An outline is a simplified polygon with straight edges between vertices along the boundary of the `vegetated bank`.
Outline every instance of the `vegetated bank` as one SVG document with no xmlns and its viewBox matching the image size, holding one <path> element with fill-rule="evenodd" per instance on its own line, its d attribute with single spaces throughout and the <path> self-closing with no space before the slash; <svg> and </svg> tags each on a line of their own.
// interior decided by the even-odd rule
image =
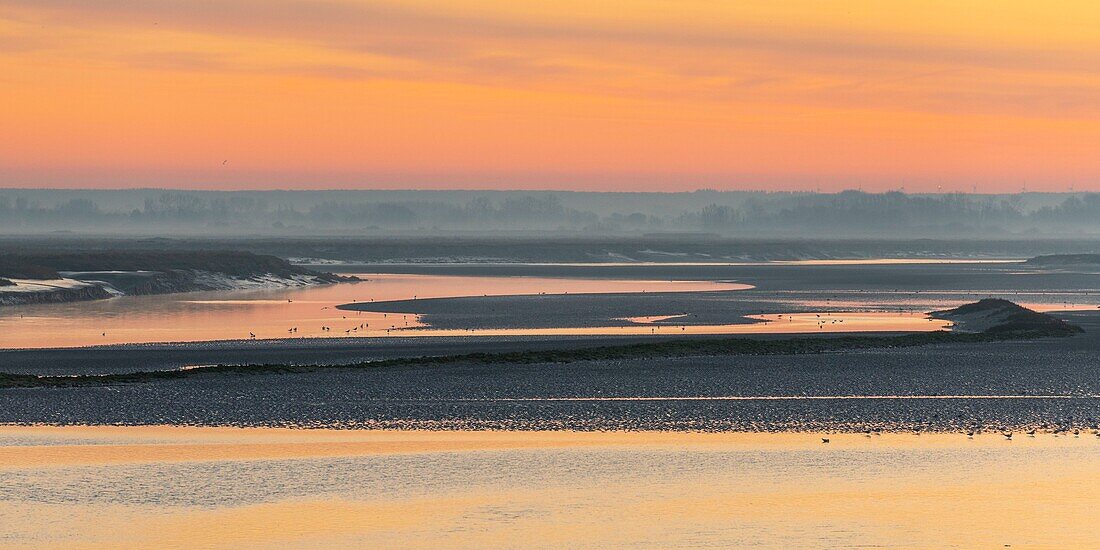
<svg viewBox="0 0 1100 550">
<path fill-rule="evenodd" d="M 1100 254 L 1056 254 L 1054 255 L 1043 255 L 1028 259 L 1025 264 L 1043 267 L 1093 266 L 1094 267 L 1100 266 Z"/>
<path fill-rule="evenodd" d="M 20 252 L 0 255 L 0 279 L 11 284 L 0 283 L 0 305 L 64 302 L 99 299 L 122 295 L 141 295 L 208 290 L 223 290 L 303 286 L 357 280 L 353 278 L 315 271 L 295 265 L 277 257 L 237 251 L 128 251 L 70 252 Z"/>
</svg>

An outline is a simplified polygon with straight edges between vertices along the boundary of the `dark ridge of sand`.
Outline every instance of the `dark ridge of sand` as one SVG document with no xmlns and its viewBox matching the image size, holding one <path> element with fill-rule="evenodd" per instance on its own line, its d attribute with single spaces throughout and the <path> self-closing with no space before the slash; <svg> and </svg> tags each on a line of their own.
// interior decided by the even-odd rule
<svg viewBox="0 0 1100 550">
<path fill-rule="evenodd" d="M 268 364 L 336 366 L 392 359 L 480 353 L 561 350 L 600 346 L 663 342 L 673 336 L 501 336 L 393 337 L 256 340 L 234 340 L 203 342 L 119 345 L 73 348 L 0 350 L 1 371 L 14 374 L 57 376 L 119 374 L 145 371 L 172 370 L 199 365 L 245 365 Z M 1100 332 L 1100 311 L 1059 312 L 1057 316 L 1087 327 L 1090 335 L 1068 340 L 1064 344 L 1071 347 L 1079 347 Z M 754 340 L 773 340 L 791 338 L 787 333 L 743 335 Z M 688 335 L 674 337 L 679 340 L 716 340 L 730 338 L 724 335 Z M 852 335 L 844 333 L 798 335 L 803 338 L 832 338 Z M 898 333 L 858 333 L 863 336 L 890 336 Z"/>
<path fill-rule="evenodd" d="M 1074 300 L 1090 293 L 1100 294 L 1100 283 L 1095 275 L 1022 268 L 1020 264 L 976 264 L 916 265 L 826 265 L 685 266 L 449 265 L 376 265 L 371 268 L 386 273 L 488 276 L 578 277 L 648 280 L 695 280 L 732 281 L 753 285 L 754 289 L 726 292 L 619 294 L 554 296 L 514 296 L 450 298 L 355 303 L 339 306 L 349 310 L 421 314 L 428 324 L 443 329 L 494 328 L 546 328 L 627 324 L 626 317 L 690 314 L 666 324 L 724 324 L 744 322 L 743 317 L 749 314 L 842 311 L 862 307 L 870 310 L 903 309 L 923 312 L 950 304 L 992 297 L 1021 301 L 1031 292 L 1038 302 L 1051 293 L 1062 293 Z M 833 305 L 829 302 L 844 303 L 863 302 L 865 306 Z"/>
<path fill-rule="evenodd" d="M 1100 341 L 1083 337 L 845 351 L 796 356 L 780 355 L 605 359 L 560 363 L 484 363 L 469 361 L 440 364 L 407 363 L 386 368 L 325 369 L 270 376 L 192 376 L 155 383 L 63 388 L 11 388 L 0 391 L 0 423 L 153 424 L 428 429 L 775 431 L 861 431 L 869 429 L 950 431 L 1039 428 L 1091 428 L 1100 418 Z M 728 396 L 786 397 L 794 399 L 746 401 L 675 399 Z M 883 396 L 879 399 L 796 399 L 800 396 Z M 672 398 L 661 400 L 560 400 L 564 398 Z M 928 398 L 893 399 L 888 396 L 924 396 Z"/>
<path fill-rule="evenodd" d="M 996 335 L 934 332 L 889 336 L 844 335 L 831 338 L 808 337 L 765 340 L 746 338 L 726 338 L 705 340 L 681 338 L 641 343 L 568 348 L 536 351 L 529 349 L 511 352 L 473 353 L 388 359 L 341 366 L 274 364 L 234 365 L 198 365 L 171 370 L 137 371 L 124 373 L 67 375 L 35 375 L 0 372 L 0 388 L 49 387 L 85 387 L 157 382 L 201 376 L 236 375 L 258 376 L 308 372 L 336 368 L 388 368 L 415 365 L 432 365 L 443 366 L 468 363 L 488 364 L 570 363 L 579 361 L 746 355 L 799 355 L 873 348 L 909 347 L 949 343 L 995 342 L 1019 338 L 1049 337 L 1042 333 L 1028 334 Z"/>
<path fill-rule="evenodd" d="M 615 343 L 629 344 L 655 341 L 652 337 L 624 336 L 555 336 L 551 337 L 503 336 L 461 336 L 457 337 L 391 337 L 260 340 L 234 340 L 203 342 L 104 346 L 79 348 L 0 350 L 0 370 L 10 373 L 57 376 L 115 374 L 144 371 L 173 370 L 198 365 L 239 365 L 262 364 L 313 365 L 345 365 L 390 359 L 438 355 L 563 349 L 604 345 Z M 718 336 L 692 336 L 692 338 L 712 339 Z"/>
<path fill-rule="evenodd" d="M 733 337 L 705 339 L 679 338 L 590 346 L 577 346 L 538 350 L 529 348 L 519 350 L 393 358 L 347 365 L 343 368 L 385 368 L 412 365 L 447 365 L 467 362 L 489 364 L 563 363 L 582 361 L 697 356 L 764 355 L 798 355 L 877 348 L 909 347 L 958 343 L 991 343 L 1012 340 L 1070 336 L 1083 332 L 1082 328 L 1051 316 L 1035 312 L 1004 300 L 987 299 L 934 314 L 963 323 L 981 324 L 982 329 L 969 332 L 923 332 L 897 335 L 839 334 L 833 337 L 804 336 L 768 339 Z M 189 365 L 174 370 L 136 370 L 131 372 L 65 375 L 41 375 L 0 372 L 0 388 L 27 387 L 78 387 L 150 382 L 223 374 L 249 375 L 297 373 L 336 367 L 331 365 L 296 365 L 281 361 L 275 364 L 236 365 L 219 362 L 214 365 Z"/>
<path fill-rule="evenodd" d="M 0 392 L 0 423 L 95 424 L 147 425 L 154 424 L 419 429 L 758 431 L 953 431 L 1093 428 L 1100 417 L 1100 379 L 1094 375 L 1100 364 L 1100 340 L 1086 335 L 1068 338 L 1010 339 L 969 343 L 944 343 L 912 347 L 839 349 L 826 353 L 801 354 L 574 357 L 570 362 L 554 362 L 561 352 L 400 360 L 369 368 L 314 368 L 268 367 L 279 376 L 250 376 L 245 369 L 227 369 L 236 375 L 191 371 L 183 375 L 163 373 L 155 383 L 127 383 L 124 376 L 110 383 L 71 387 L 8 388 Z M 1096 315 L 1078 317 L 1100 326 Z"/>
</svg>

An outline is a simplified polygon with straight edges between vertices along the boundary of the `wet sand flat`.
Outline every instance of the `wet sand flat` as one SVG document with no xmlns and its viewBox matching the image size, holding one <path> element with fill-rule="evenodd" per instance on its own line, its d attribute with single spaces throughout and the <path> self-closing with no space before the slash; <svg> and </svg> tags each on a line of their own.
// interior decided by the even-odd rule
<svg viewBox="0 0 1100 550">
<path fill-rule="evenodd" d="M 732 282 L 634 279 L 627 280 L 568 278 L 435 276 L 423 275 L 360 274 L 361 282 L 272 290 L 215 291 L 144 296 L 127 296 L 101 301 L 6 307 L 0 309 L 0 349 L 74 347 L 140 343 L 191 342 L 243 339 L 314 338 L 332 338 L 359 336 L 383 336 L 423 326 L 417 314 L 407 312 L 393 314 L 337 310 L 338 305 L 377 301 L 438 299 L 442 297 L 520 295 L 563 295 L 586 296 L 603 293 L 616 293 L 738 291 L 752 287 Z"/>
<path fill-rule="evenodd" d="M 759 434 L 515 432 L 430 432 L 154 427 L 5 427 L 0 427 L 0 450 L 29 459 L 0 466 L 0 547 L 134 548 L 155 546 L 230 547 L 560 547 L 574 545 L 609 547 L 839 547 L 886 545 L 908 547 L 1088 547 L 1100 544 L 1100 533 L 1090 527 L 1100 491 L 1090 480 L 1100 474 L 1100 439 L 1045 435 L 1008 441 L 994 433 L 969 439 L 959 434 Z M 87 448 L 79 461 L 46 463 L 29 460 L 50 448 Z M 190 453 L 173 459 L 158 449 L 189 445 Z"/>
<path fill-rule="evenodd" d="M 1020 264 L 958 263 L 926 264 L 871 263 L 826 265 L 769 263 L 748 265 L 377 265 L 379 271 L 471 276 L 475 275 L 603 278 L 618 279 L 735 281 L 753 286 L 737 292 L 615 293 L 581 296 L 480 296 L 349 304 L 345 307 L 365 313 L 413 313 L 432 330 L 470 331 L 536 329 L 557 330 L 587 328 L 608 332 L 608 326 L 623 331 L 637 330 L 631 318 L 666 319 L 651 322 L 652 333 L 669 328 L 709 332 L 742 332 L 796 330 L 776 322 L 760 327 L 728 327 L 733 324 L 757 324 L 761 320 L 776 320 L 776 316 L 867 313 L 881 318 L 858 329 L 844 323 L 828 324 L 823 330 L 890 330 L 895 322 L 898 330 L 912 330 L 911 316 L 949 308 L 989 297 L 1002 298 L 1046 311 L 1100 311 L 1100 279 L 1094 273 L 1034 268 Z"/>
<path fill-rule="evenodd" d="M 374 267 L 398 273 L 361 274 L 368 282 L 276 291 L 248 291 L 129 297 L 86 303 L 3 308 L 0 312 L 0 348 L 40 348 L 164 342 L 195 342 L 242 339 L 328 339 L 397 336 L 597 336 L 650 335 L 674 328 L 685 334 L 728 334 L 789 331 L 927 330 L 936 327 L 915 322 L 912 316 L 994 295 L 1046 310 L 1096 310 L 1100 302 L 1100 286 L 1094 273 L 1042 269 L 1011 263 L 872 263 L 806 264 L 688 265 L 548 265 L 510 264 L 427 266 L 382 264 Z M 805 315 L 875 315 L 857 327 L 849 321 L 816 326 Z M 811 322 L 801 329 L 790 323 L 759 322 L 793 314 Z M 663 322 L 633 323 L 630 318 L 667 317 Z"/>
<path fill-rule="evenodd" d="M 676 316 L 661 316 L 662 323 L 651 322 L 647 317 L 627 318 L 630 324 L 619 326 L 506 328 L 447 329 L 419 328 L 392 332 L 390 337 L 443 337 L 472 336 L 483 337 L 595 336 L 680 335 L 736 335 L 880 332 L 929 332 L 950 329 L 950 321 L 934 319 L 922 314 L 889 312 L 847 312 L 841 311 L 822 314 L 807 313 L 747 315 L 743 318 L 761 322 L 744 322 L 728 324 L 675 324 Z"/>
<path fill-rule="evenodd" d="M 801 355 L 765 355 L 699 356 L 588 360 L 564 363 L 484 363 L 472 361 L 440 365 L 412 362 L 387 367 L 335 368 L 283 374 L 203 374 L 180 379 L 103 386 L 6 389 L 0 393 L 0 423 L 244 426 L 416 429 L 753 431 L 926 431 L 1094 429 L 1100 421 L 1100 379 L 1096 378 L 1100 342 L 1090 334 L 1100 328 L 1100 319 L 1075 318 L 1089 332 L 1069 338 L 842 351 Z"/>
</svg>

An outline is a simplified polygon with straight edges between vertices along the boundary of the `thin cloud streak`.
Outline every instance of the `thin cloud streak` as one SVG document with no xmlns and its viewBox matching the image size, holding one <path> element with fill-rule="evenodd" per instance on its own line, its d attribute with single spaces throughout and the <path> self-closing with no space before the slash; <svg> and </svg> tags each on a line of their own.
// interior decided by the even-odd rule
<svg viewBox="0 0 1100 550">
<path fill-rule="evenodd" d="M 998 178 L 1082 179 L 1100 176 L 1087 146 L 1100 136 L 1100 37 L 1081 31 L 1100 18 L 1100 9 L 1081 4 L 1052 14 L 1065 28 L 1031 25 L 1019 2 L 982 18 L 978 5 L 912 4 L 882 8 L 852 0 L 833 3 L 673 2 L 633 0 L 612 11 L 610 5 L 573 2 L 539 5 L 473 0 L 459 4 L 409 0 L 97 0 L 0 0 L 0 75 L 9 80 L 0 102 L 14 106 L 0 121 L 10 132 L 0 138 L 0 175 L 63 179 L 80 170 L 112 177 L 254 185 L 289 174 L 345 182 L 449 185 L 483 179 L 494 184 L 627 187 L 630 181 L 692 185 L 694 181 L 748 185 L 747 173 L 768 182 L 808 182 L 818 176 L 866 183 L 881 179 L 994 181 Z M 196 167 L 231 156 L 235 163 L 208 176 Z"/>
<path fill-rule="evenodd" d="M 877 62 L 887 61 L 1037 71 L 1070 71 L 1100 74 L 1100 53 L 1094 50 L 1005 45 L 995 48 L 973 45 L 950 45 L 948 37 L 892 32 L 869 33 L 848 29 L 813 28 L 777 25 L 769 29 L 729 23 L 713 28 L 670 28 L 655 21 L 617 23 L 572 21 L 568 25 L 549 24 L 537 21 L 434 13 L 386 2 L 325 2 L 298 0 L 239 0 L 231 2 L 207 0 L 102 0 L 92 3 L 75 0 L 6 0 L 4 4 L 48 14 L 48 20 L 58 24 L 85 25 L 92 21 L 110 26 L 159 25 L 197 32 L 279 40 L 302 40 L 345 50 L 363 51 L 445 64 L 456 60 L 454 46 L 471 41 L 506 41 L 523 51 L 523 44 L 541 42 L 584 46 L 614 43 L 635 47 L 714 50 L 730 52 L 753 51 L 783 56 L 833 57 Z"/>
</svg>

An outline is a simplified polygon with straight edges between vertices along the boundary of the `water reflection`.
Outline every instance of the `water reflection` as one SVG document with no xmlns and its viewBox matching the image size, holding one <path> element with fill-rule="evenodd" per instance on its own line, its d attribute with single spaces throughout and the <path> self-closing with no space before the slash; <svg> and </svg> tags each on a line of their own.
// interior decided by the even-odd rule
<svg viewBox="0 0 1100 550">
<path fill-rule="evenodd" d="M 995 433 L 968 439 L 961 434 L 887 435 L 832 434 L 824 445 L 819 434 L 745 434 L 516 432 L 379 432 L 202 428 L 0 428 L 4 440 L 24 442 L 0 464 L 0 541 L 20 546 L 67 547 L 257 546 L 467 548 L 502 547 L 849 547 L 859 545 L 998 547 L 1006 546 L 1097 547 L 1100 531 L 1091 528 L 1094 506 L 1100 497 L 1096 484 L 1083 482 L 1100 474 L 1099 439 L 1044 436 L 1007 441 Z M 37 462 L 42 440 L 55 447 L 88 449 L 79 462 Z M 185 444 L 190 452 L 173 457 L 157 448 Z"/>
<path fill-rule="evenodd" d="M 336 310 L 335 305 L 360 301 L 380 301 L 465 296 L 535 294 L 716 291 L 747 289 L 749 285 L 719 282 L 567 279 L 523 277 L 487 277 L 361 274 L 365 282 L 276 290 L 224 291 L 148 296 L 130 296 L 98 301 L 0 308 L 0 348 L 66 347 L 128 343 L 187 342 L 233 339 L 308 338 L 393 335 L 401 330 L 422 326 L 420 318 L 412 314 L 390 314 Z"/>
</svg>

